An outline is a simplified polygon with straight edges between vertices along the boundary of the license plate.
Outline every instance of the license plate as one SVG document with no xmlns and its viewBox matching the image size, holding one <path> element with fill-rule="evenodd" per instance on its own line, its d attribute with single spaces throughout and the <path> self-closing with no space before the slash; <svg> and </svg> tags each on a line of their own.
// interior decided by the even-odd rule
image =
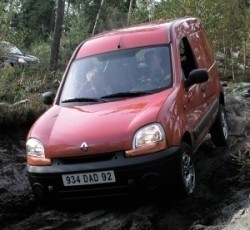
<svg viewBox="0 0 250 230">
<path fill-rule="evenodd" d="M 71 186 L 88 185 L 99 184 L 112 183 L 116 182 L 116 180 L 115 175 L 113 170 L 109 170 L 111 171 L 105 171 L 86 173 L 72 174 L 68 174 L 62 175 L 62 178 L 64 186 Z"/>
</svg>

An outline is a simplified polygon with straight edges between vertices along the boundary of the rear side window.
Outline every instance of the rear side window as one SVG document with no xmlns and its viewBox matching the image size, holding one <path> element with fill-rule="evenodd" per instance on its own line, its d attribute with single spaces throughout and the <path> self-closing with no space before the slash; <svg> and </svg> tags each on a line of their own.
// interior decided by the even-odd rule
<svg viewBox="0 0 250 230">
<path fill-rule="evenodd" d="M 197 68 L 197 66 L 192 50 L 187 38 L 184 38 L 180 40 L 179 49 L 181 64 L 181 65 L 185 78 L 188 78 L 189 73 L 193 70 Z"/>
<path fill-rule="evenodd" d="M 203 31 L 201 29 L 200 31 L 191 35 L 189 40 L 192 46 L 194 54 L 195 54 L 196 60 L 199 67 L 200 68 L 204 68 L 209 69 L 212 64 L 214 63 L 214 59 L 212 50 L 210 45 Z"/>
</svg>

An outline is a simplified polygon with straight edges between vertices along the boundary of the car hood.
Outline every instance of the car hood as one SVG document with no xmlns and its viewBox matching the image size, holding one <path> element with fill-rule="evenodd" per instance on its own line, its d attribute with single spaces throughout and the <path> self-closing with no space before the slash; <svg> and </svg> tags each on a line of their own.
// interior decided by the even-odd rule
<svg viewBox="0 0 250 230">
<path fill-rule="evenodd" d="M 80 106 L 62 107 L 55 105 L 42 115 L 33 126 L 28 136 L 39 139 L 44 145 L 47 158 L 67 157 L 87 155 L 118 151 L 127 150 L 132 148 L 133 136 L 137 130 L 146 125 L 157 121 L 157 117 L 164 102 L 169 93 L 166 89 L 165 91 L 151 95 L 98 104 Z M 80 148 L 83 142 L 87 142 L 88 150 L 84 153 Z"/>
</svg>

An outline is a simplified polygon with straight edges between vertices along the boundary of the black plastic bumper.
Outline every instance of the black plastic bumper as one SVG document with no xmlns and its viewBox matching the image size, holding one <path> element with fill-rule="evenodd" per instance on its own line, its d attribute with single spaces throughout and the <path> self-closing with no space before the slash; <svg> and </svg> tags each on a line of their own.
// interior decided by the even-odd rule
<svg viewBox="0 0 250 230">
<path fill-rule="evenodd" d="M 27 170 L 30 183 L 34 193 L 38 199 L 45 199 L 49 198 L 62 200 L 71 199 L 77 199 L 101 197 L 109 196 L 126 195 L 130 194 L 134 191 L 149 190 L 153 190 L 167 183 L 166 179 L 171 178 L 175 169 L 177 166 L 177 160 L 176 160 L 180 153 L 180 147 L 172 147 L 163 151 L 142 156 L 126 158 L 123 152 L 118 152 L 110 154 L 91 157 L 90 158 L 58 159 L 53 160 L 53 164 L 50 166 L 33 166 L 27 165 Z M 62 175 L 65 174 L 70 174 L 105 171 L 108 170 L 113 170 L 116 178 L 116 183 L 91 185 L 63 186 Z"/>
</svg>

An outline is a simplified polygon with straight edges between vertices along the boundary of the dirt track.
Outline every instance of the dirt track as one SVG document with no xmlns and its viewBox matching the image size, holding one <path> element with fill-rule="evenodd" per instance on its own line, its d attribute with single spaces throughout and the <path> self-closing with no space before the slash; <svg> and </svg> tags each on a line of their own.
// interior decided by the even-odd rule
<svg viewBox="0 0 250 230">
<path fill-rule="evenodd" d="M 202 145 L 196 155 L 198 187 L 195 195 L 186 199 L 181 199 L 169 195 L 147 198 L 108 199 L 100 201 L 93 201 L 86 203 L 74 203 L 70 205 L 55 208 L 43 207 L 37 204 L 33 197 L 26 175 L 24 145 L 24 140 L 14 141 L 6 138 L 1 129 L 0 152 L 0 229 L 72 229 L 95 230 L 99 229 L 106 230 L 114 229 L 125 230 L 129 229 L 134 230 L 165 230 L 208 229 L 212 230 L 219 229 L 234 229 L 241 230 L 250 229 L 250 212 L 249 208 L 250 200 L 250 175 L 239 173 L 237 165 L 232 156 L 242 150 L 250 150 L 250 98 L 243 97 L 237 92 L 226 97 L 228 117 L 231 126 L 230 135 L 230 148 L 214 148 L 208 140 Z M 232 218 L 236 212 L 236 217 Z"/>
</svg>

